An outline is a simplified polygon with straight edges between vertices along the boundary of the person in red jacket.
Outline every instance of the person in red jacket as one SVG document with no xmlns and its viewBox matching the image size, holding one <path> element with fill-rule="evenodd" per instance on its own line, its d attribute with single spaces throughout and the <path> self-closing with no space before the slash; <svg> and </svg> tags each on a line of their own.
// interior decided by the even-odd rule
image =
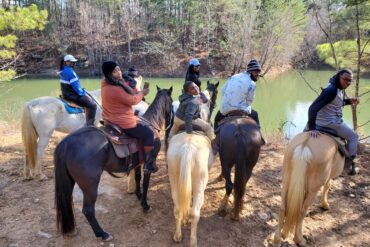
<svg viewBox="0 0 370 247">
<path fill-rule="evenodd" d="M 102 66 L 102 70 L 105 78 L 103 79 L 101 88 L 102 104 L 103 111 L 102 116 L 104 120 L 119 126 L 125 133 L 134 138 L 140 139 L 143 143 L 145 155 L 144 172 L 149 173 L 156 172 L 158 168 L 155 163 L 155 159 L 152 154 L 152 150 L 154 149 L 154 133 L 150 127 L 141 123 L 139 119 L 134 114 L 132 110 L 132 106 L 139 103 L 143 98 L 143 97 L 149 93 L 149 89 L 145 87 L 142 91 L 136 92 L 126 84 L 119 66 L 113 61 L 105 61 Z"/>
</svg>

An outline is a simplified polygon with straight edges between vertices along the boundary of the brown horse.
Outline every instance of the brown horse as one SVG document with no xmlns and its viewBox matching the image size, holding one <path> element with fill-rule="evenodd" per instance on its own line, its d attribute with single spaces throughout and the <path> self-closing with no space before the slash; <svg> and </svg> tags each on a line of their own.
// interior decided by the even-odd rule
<svg viewBox="0 0 370 247">
<path fill-rule="evenodd" d="M 259 155 L 262 142 L 260 131 L 255 121 L 251 118 L 242 117 L 227 122 L 221 125 L 218 132 L 220 143 L 219 151 L 222 170 L 222 175 L 225 179 L 225 184 L 226 194 L 219 209 L 219 213 L 222 215 L 226 215 L 226 209 L 229 197 L 234 188 L 234 211 L 230 218 L 235 220 L 239 220 L 239 214 L 242 208 L 243 198 L 245 191 L 246 184 L 251 176 L 253 169 L 257 162 Z M 235 174 L 234 185 L 231 180 L 231 170 L 235 163 Z"/>
<path fill-rule="evenodd" d="M 289 144 L 285 152 L 283 164 L 283 185 L 281 195 L 281 204 L 279 214 L 279 224 L 275 234 L 273 244 L 280 247 L 281 237 L 285 238 L 290 233 L 294 233 L 294 242 L 303 247 L 306 243 L 302 233 L 302 224 L 308 208 L 313 202 L 319 189 L 324 186 L 321 199 L 321 207 L 324 209 L 329 209 L 329 205 L 327 201 L 327 195 L 330 185 L 331 179 L 341 174 L 344 166 L 344 159 L 339 152 L 336 144 L 334 140 L 326 135 L 322 134 L 315 138 L 310 137 L 310 132 L 304 132 L 294 137 Z"/>
</svg>

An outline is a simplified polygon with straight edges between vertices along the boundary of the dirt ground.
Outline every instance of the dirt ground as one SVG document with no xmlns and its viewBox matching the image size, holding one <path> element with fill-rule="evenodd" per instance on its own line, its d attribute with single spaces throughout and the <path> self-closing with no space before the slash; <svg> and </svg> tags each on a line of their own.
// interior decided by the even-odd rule
<svg viewBox="0 0 370 247">
<path fill-rule="evenodd" d="M 74 195 L 74 201 L 77 229 L 77 235 L 72 237 L 63 237 L 56 230 L 54 202 L 54 174 L 52 158 L 53 151 L 61 136 L 54 136 L 47 149 L 43 165 L 44 173 L 50 178 L 46 181 L 26 181 L 22 180 L 23 154 L 20 134 L 17 127 L 1 124 L 0 129 L 0 246 L 22 247 L 27 246 L 81 246 L 85 247 L 100 246 L 189 246 L 190 225 L 183 227 L 183 243 L 175 244 L 172 240 L 175 224 L 173 213 L 173 205 L 170 193 L 170 187 L 163 152 L 159 157 L 160 171 L 152 176 L 148 198 L 153 211 L 148 214 L 144 214 L 135 196 L 126 193 L 126 177 L 119 179 L 111 177 L 104 172 L 100 185 L 96 210 L 98 219 L 102 227 L 113 235 L 114 240 L 110 242 L 103 242 L 95 238 L 91 229 L 81 212 L 82 194 L 76 189 Z M 221 217 L 216 213 L 224 193 L 224 182 L 220 182 L 216 178 L 220 172 L 220 165 L 217 159 L 210 172 L 210 178 L 205 194 L 205 202 L 202 208 L 198 229 L 198 246 L 267 246 L 267 240 L 276 228 L 280 194 L 282 160 L 285 141 L 276 140 L 263 147 L 260 158 L 248 183 L 242 219 L 238 222 L 233 221 L 228 217 Z M 311 208 L 304 222 L 303 230 L 311 246 L 370 246 L 370 183 L 369 179 L 370 145 L 366 145 L 358 162 L 360 170 L 358 175 L 351 177 L 345 174 L 333 181 L 329 194 L 330 211 L 323 211 L 318 207 L 319 197 Z M 292 236 L 283 242 L 282 246 L 293 246 Z"/>
</svg>

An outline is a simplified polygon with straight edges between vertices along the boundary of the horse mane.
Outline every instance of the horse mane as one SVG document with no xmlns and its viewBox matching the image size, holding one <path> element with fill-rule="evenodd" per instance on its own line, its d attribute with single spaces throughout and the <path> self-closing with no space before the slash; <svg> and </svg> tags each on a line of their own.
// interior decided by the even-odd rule
<svg viewBox="0 0 370 247">
<path fill-rule="evenodd" d="M 161 128 L 165 123 L 166 125 L 166 113 L 171 109 L 167 109 L 167 107 L 171 107 L 172 102 L 172 98 L 171 97 L 168 93 L 168 89 L 160 89 L 157 93 L 154 100 L 153 101 L 149 106 L 149 107 L 143 116 L 143 117 L 151 123 L 155 123 Z"/>
</svg>

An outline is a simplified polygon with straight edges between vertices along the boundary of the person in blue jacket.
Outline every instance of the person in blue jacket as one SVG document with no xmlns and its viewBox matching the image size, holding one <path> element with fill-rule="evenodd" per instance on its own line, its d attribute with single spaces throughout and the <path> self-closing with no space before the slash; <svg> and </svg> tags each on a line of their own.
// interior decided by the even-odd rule
<svg viewBox="0 0 370 247">
<path fill-rule="evenodd" d="M 59 71 L 61 86 L 61 90 L 63 98 L 76 104 L 86 109 L 86 126 L 93 126 L 94 124 L 95 117 L 97 106 L 95 102 L 88 96 L 83 88 L 81 88 L 79 78 L 73 69 L 75 62 L 78 60 L 71 55 L 65 55 L 60 64 L 60 71 Z"/>
</svg>

